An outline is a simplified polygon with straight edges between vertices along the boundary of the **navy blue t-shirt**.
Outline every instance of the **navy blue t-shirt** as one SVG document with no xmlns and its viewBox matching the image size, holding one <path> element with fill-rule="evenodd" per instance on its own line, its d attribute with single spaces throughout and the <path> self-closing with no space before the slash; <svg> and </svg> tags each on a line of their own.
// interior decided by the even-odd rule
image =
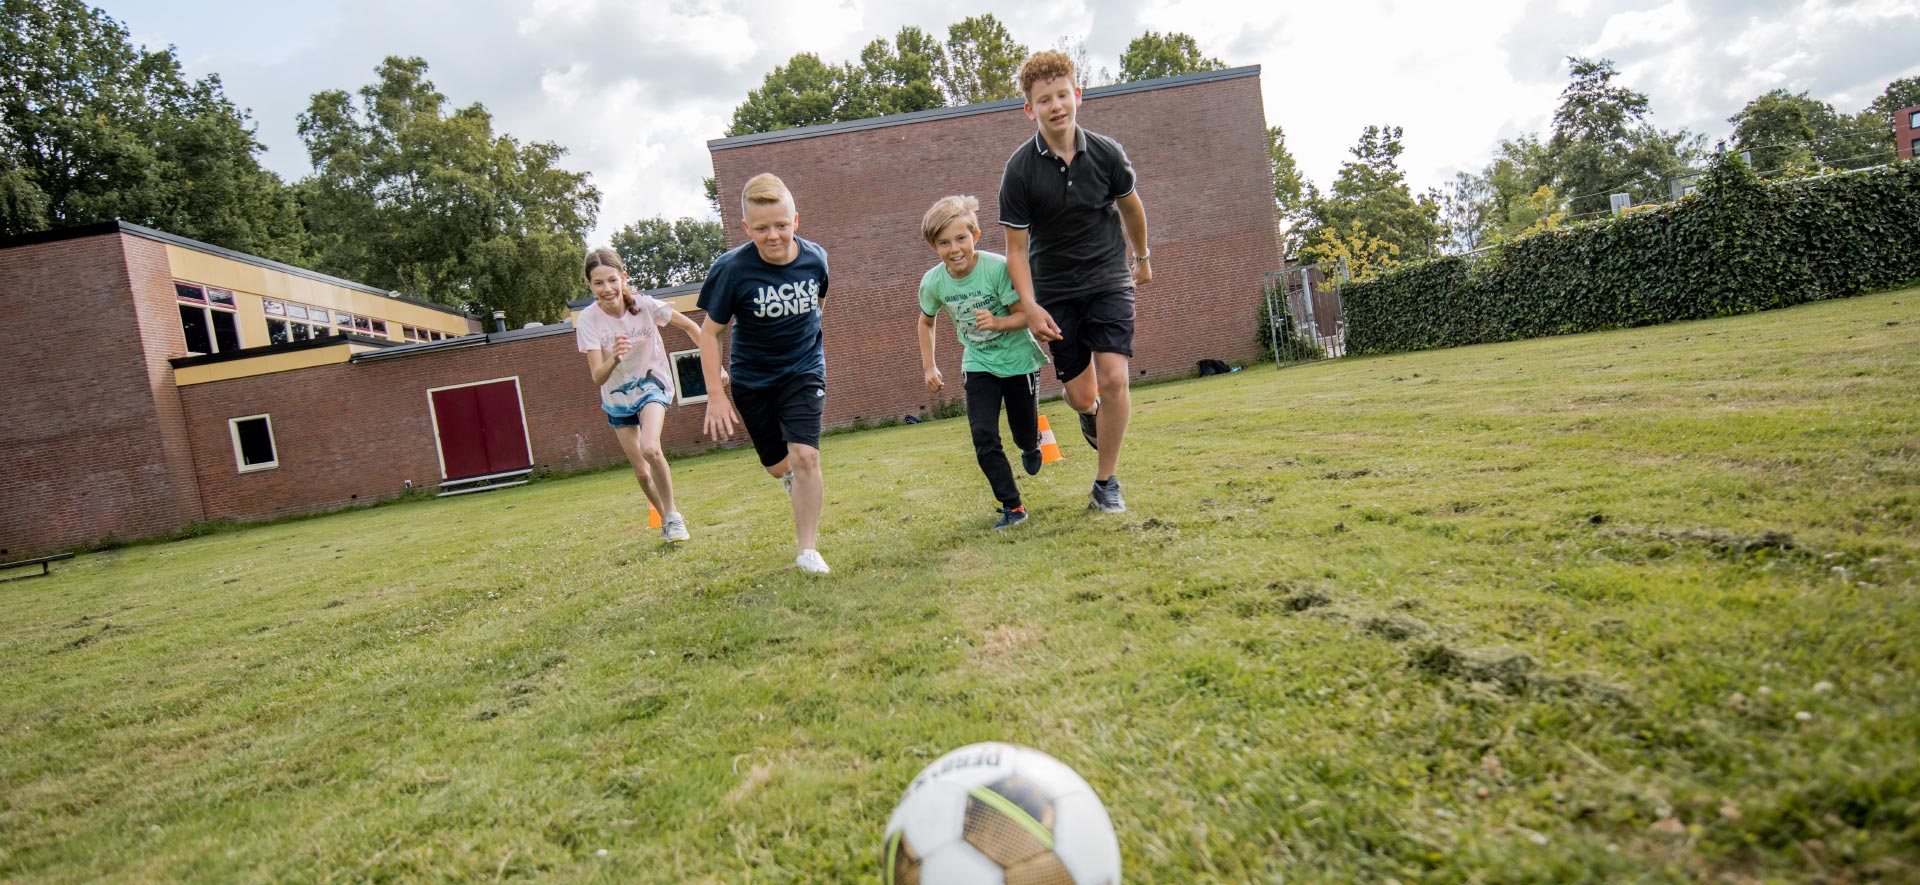
<svg viewBox="0 0 1920 885">
<path fill-rule="evenodd" d="M 800 255 L 784 266 L 765 263 L 752 241 L 725 253 L 711 267 L 696 304 L 717 324 L 733 323 L 730 339 L 730 373 L 733 386 L 769 389 L 801 374 L 825 375 L 825 364 L 819 309 L 828 291 L 828 264 L 826 250 L 812 242 L 795 236 Z"/>
</svg>

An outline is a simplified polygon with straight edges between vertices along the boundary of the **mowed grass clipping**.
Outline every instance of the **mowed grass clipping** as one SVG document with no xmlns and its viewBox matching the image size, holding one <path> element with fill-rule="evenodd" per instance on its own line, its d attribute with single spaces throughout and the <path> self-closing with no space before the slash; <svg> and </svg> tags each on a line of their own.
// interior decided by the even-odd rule
<svg viewBox="0 0 1920 885">
<path fill-rule="evenodd" d="M 970 741 L 1018 741 L 1062 758 L 1094 785 L 1113 814 L 1130 882 L 1914 881 L 1920 858 L 1920 289 L 1730 319 L 1236 374 L 1139 388 L 1122 473 L 1130 512 L 1107 518 L 1083 510 L 1094 460 L 1061 402 L 1044 404 L 1069 459 L 1022 483 L 1033 520 L 1002 534 L 959 419 L 827 437 L 826 580 L 795 572 L 787 500 L 742 449 L 673 461 L 691 543 L 660 546 L 630 473 L 616 469 L 450 500 L 424 500 L 87 555 L 0 590 L 0 880 L 575 880 L 667 882 L 840 882 L 878 879 L 881 828 L 901 789 L 930 759 Z M 876 383 L 919 384 L 906 365 Z"/>
</svg>

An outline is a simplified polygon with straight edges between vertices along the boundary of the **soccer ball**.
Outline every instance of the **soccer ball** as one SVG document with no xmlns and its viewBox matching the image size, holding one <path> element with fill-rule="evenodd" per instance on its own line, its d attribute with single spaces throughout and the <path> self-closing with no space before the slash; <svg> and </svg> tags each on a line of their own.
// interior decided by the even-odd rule
<svg viewBox="0 0 1920 885">
<path fill-rule="evenodd" d="M 1038 750 L 1002 743 L 980 743 L 954 750 L 928 766 L 910 783 L 885 827 L 883 877 L 885 885 L 1121 885 L 1121 860 L 1116 836 L 1105 808 L 1087 782 L 1066 765 Z"/>
</svg>

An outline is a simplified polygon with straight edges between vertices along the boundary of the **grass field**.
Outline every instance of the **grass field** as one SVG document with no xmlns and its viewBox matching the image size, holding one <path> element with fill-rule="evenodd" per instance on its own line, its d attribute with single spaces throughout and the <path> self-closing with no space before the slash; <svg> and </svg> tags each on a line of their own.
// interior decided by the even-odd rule
<svg viewBox="0 0 1920 885">
<path fill-rule="evenodd" d="M 787 500 L 740 449 L 674 462 L 694 541 L 669 550 L 644 531 L 645 505 L 627 471 L 575 475 L 486 495 L 417 501 L 85 555 L 44 578 L 0 585 L 0 878 L 9 881 L 543 879 L 666 882 L 874 882 L 884 819 L 912 774 L 947 749 L 988 738 L 1037 746 L 1075 767 L 1099 790 L 1118 826 L 1129 882 L 1915 881 L 1920 872 L 1920 288 L 1723 320 L 1237 374 L 1140 388 L 1122 475 L 1131 512 L 1107 518 L 1083 510 L 1093 461 L 1061 402 L 1045 404 L 1070 459 L 1023 483 L 1034 519 L 1000 535 L 959 419 L 827 438 L 826 580 L 793 571 Z"/>
</svg>

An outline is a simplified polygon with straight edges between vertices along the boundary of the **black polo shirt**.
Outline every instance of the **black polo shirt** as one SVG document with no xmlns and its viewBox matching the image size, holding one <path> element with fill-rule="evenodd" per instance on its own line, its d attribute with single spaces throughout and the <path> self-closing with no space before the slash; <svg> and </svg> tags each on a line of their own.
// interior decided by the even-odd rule
<svg viewBox="0 0 1920 885">
<path fill-rule="evenodd" d="M 1036 300 L 1040 305 L 1125 289 L 1133 285 L 1129 253 L 1116 200 L 1135 192 L 1135 172 L 1121 145 L 1112 139 L 1076 126 L 1076 150 L 1070 165 L 1062 162 L 1039 133 L 1016 149 L 1007 161 L 998 198 L 1001 225 L 1029 231 L 1028 253 Z"/>
</svg>

